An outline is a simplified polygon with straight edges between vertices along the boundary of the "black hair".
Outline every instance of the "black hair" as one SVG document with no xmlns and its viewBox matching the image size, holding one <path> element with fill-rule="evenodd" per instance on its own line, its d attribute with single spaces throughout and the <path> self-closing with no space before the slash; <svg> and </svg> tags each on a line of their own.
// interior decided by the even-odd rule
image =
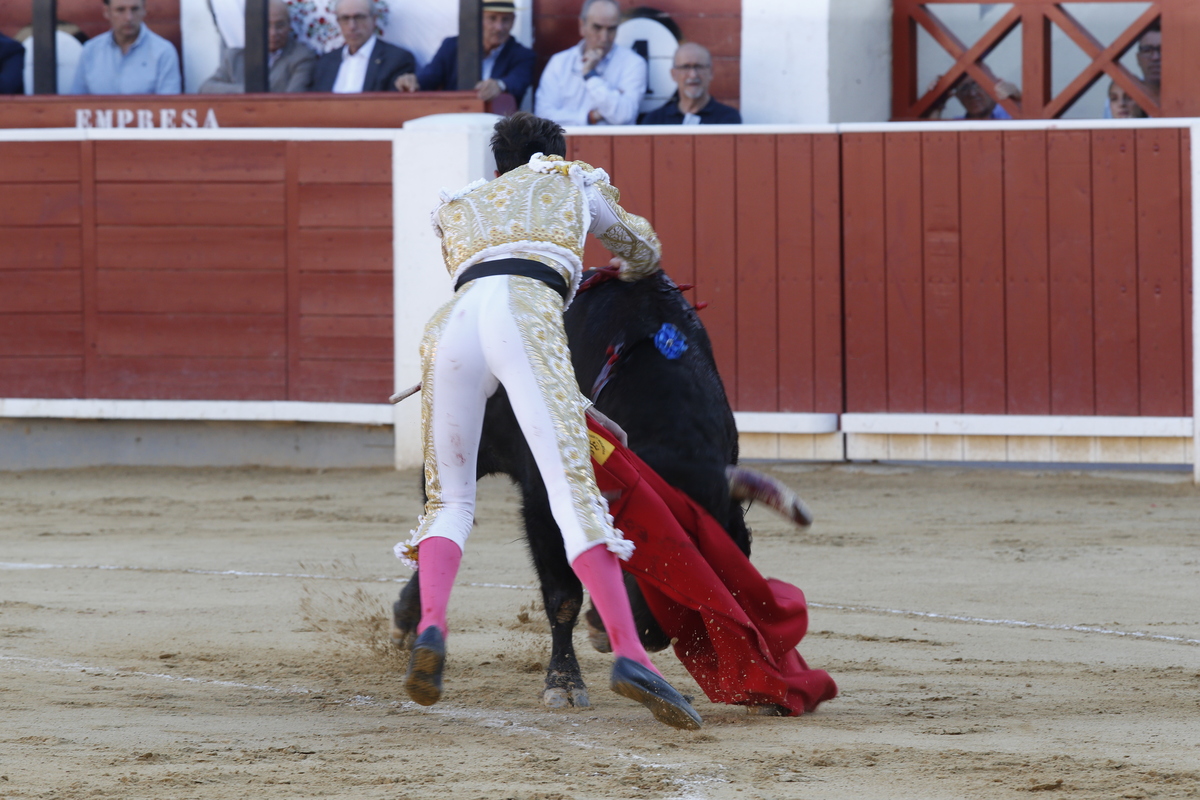
<svg viewBox="0 0 1200 800">
<path fill-rule="evenodd" d="M 559 124 L 526 112 L 517 112 L 496 122 L 491 143 L 498 171 L 503 174 L 524 164 L 535 154 L 566 156 L 565 131 Z"/>
</svg>

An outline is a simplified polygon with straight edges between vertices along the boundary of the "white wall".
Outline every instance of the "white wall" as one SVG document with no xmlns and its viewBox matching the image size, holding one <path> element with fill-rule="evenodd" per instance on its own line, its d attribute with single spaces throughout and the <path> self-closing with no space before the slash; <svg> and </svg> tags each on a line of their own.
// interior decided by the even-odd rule
<svg viewBox="0 0 1200 800">
<path fill-rule="evenodd" d="M 890 116 L 891 46 L 891 0 L 743 0 L 741 76 L 741 110 L 745 123 L 803 124 L 884 121 Z"/>
<path fill-rule="evenodd" d="M 394 299 L 395 383 L 397 392 L 421 381 L 419 346 L 426 323 L 440 305 L 452 297 L 452 285 L 441 255 L 440 241 L 432 229 L 430 213 L 438 202 L 441 190 L 456 191 L 474 180 L 494 177 L 495 163 L 488 144 L 497 116 L 488 114 L 445 114 L 411 120 L 397 134 L 393 144 L 394 262 Z M 397 469 L 420 466 L 424 459 L 420 433 L 421 405 L 419 395 L 395 405 L 395 464 Z"/>
<path fill-rule="evenodd" d="M 828 122 L 830 118 L 829 85 L 829 0 L 742 0 L 742 21 L 740 109 L 745 123 L 815 124 Z"/>
<path fill-rule="evenodd" d="M 184 82 L 184 93 L 196 93 L 203 82 L 214 73 L 219 65 L 221 40 L 207 0 L 180 0 L 181 50 L 181 64 Z"/>
</svg>

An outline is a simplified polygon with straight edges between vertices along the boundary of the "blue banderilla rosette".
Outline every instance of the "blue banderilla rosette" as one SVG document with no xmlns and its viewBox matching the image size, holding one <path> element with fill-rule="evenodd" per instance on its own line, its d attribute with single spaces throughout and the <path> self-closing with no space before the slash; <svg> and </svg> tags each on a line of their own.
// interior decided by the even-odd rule
<svg viewBox="0 0 1200 800">
<path fill-rule="evenodd" d="M 669 360 L 677 359 L 688 349 L 689 345 L 684 335 L 677 327 L 670 323 L 664 323 L 654 337 L 654 343 L 658 350 Z"/>
</svg>

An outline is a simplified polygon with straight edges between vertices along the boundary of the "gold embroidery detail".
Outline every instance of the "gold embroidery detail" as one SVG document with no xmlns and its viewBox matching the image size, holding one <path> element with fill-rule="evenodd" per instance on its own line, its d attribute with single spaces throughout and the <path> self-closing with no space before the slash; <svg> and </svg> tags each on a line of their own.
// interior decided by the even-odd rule
<svg viewBox="0 0 1200 800">
<path fill-rule="evenodd" d="M 459 266 L 484 250 L 524 239 L 548 243 L 567 250 L 581 263 L 586 233 L 581 223 L 587 216 L 584 206 L 586 198 L 572 182 L 564 179 L 557 168 L 548 174 L 538 173 L 526 166 L 516 168 L 485 185 L 447 203 L 437 213 L 438 223 L 442 230 L 442 251 L 447 268 L 453 275 Z M 563 168 L 569 170 L 571 163 L 561 162 Z"/>
<path fill-rule="evenodd" d="M 421 391 L 425 489 L 427 498 L 425 511 L 409 544 L 412 548 L 424 537 L 443 505 L 440 481 L 436 468 L 432 424 L 432 401 L 434 389 L 434 368 L 439 340 L 457 301 L 457 297 L 446 303 L 435 313 L 426 326 L 420 347 L 420 355 L 422 366 L 422 380 Z"/>
<path fill-rule="evenodd" d="M 509 276 L 510 309 L 524 340 L 525 350 L 537 379 L 544 402 L 550 415 L 576 513 L 581 513 L 579 522 L 588 542 L 611 541 L 615 535 L 605 502 L 597 489 L 591 463 L 591 449 L 586 432 L 585 410 L 588 403 L 578 389 L 566 342 L 560 298 L 544 284 L 531 278 Z"/>
</svg>

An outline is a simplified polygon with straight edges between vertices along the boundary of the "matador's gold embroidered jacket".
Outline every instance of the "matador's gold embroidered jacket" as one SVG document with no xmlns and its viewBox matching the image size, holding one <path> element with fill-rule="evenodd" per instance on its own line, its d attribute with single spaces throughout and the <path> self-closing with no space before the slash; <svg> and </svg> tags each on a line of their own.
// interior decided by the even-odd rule
<svg viewBox="0 0 1200 800">
<path fill-rule="evenodd" d="M 527 258 L 557 268 L 570 285 L 569 304 L 580 282 L 582 259 L 587 233 L 595 234 L 609 251 L 622 260 L 621 279 L 633 281 L 658 271 L 662 247 L 651 225 L 643 218 L 626 212 L 619 204 L 619 194 L 604 171 L 579 161 L 567 162 L 560 157 L 537 154 L 525 165 L 512 170 L 491 181 L 476 181 L 455 194 L 442 193 L 442 202 L 433 213 L 434 228 L 441 238 L 445 265 L 453 278 L 478 262 L 508 257 Z"/>
</svg>

